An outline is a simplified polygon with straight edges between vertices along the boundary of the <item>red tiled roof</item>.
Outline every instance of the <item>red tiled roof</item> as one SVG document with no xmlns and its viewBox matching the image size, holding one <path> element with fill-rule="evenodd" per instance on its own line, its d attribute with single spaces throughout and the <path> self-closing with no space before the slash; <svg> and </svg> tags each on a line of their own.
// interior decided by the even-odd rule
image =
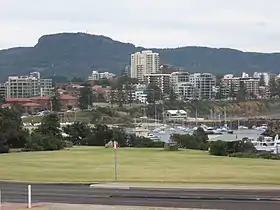
<svg viewBox="0 0 280 210">
<path fill-rule="evenodd" d="M 30 103 L 23 104 L 22 106 L 25 107 L 41 107 L 41 105 L 37 103 L 30 102 Z"/>
<path fill-rule="evenodd" d="M 77 97 L 72 96 L 67 94 L 63 94 L 61 95 L 60 96 L 60 100 L 77 100 Z"/>
<path fill-rule="evenodd" d="M 5 102 L 9 102 L 7 103 L 12 102 L 33 102 L 28 98 L 7 98 L 6 97 Z"/>
<path fill-rule="evenodd" d="M 43 97 L 39 96 L 35 96 L 37 97 L 31 97 L 30 100 L 50 100 L 50 97 L 48 96 L 41 96 Z"/>
</svg>

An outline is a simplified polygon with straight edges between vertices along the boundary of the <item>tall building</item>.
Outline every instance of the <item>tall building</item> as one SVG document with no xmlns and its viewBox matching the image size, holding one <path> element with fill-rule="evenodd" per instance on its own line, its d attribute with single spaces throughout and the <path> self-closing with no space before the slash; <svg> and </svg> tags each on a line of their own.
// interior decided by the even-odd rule
<svg viewBox="0 0 280 210">
<path fill-rule="evenodd" d="M 216 94 L 215 88 L 216 84 L 216 78 L 213 74 L 209 73 L 193 73 L 195 74 L 190 74 L 189 80 L 192 85 L 197 89 L 198 93 L 198 98 L 203 99 L 208 99 L 215 98 Z"/>
<path fill-rule="evenodd" d="M 0 83 L 0 97 L 6 98 L 7 92 L 7 87 L 6 89 L 7 84 L 5 83 Z"/>
<path fill-rule="evenodd" d="M 131 78 L 135 78 L 139 80 L 137 81 L 144 81 L 144 75 L 147 74 L 151 74 L 155 73 L 159 71 L 159 54 L 157 53 L 153 53 L 153 52 L 149 50 L 145 50 L 147 51 L 137 52 L 136 53 L 131 55 L 130 76 Z"/>
<path fill-rule="evenodd" d="M 32 73 L 31 75 L 23 76 L 12 76 L 8 77 L 8 81 L 6 83 L 6 93 L 7 93 L 6 97 L 9 98 L 25 98 L 37 96 L 47 96 L 51 95 L 52 91 L 52 79 L 42 79 L 41 80 L 40 75 Z"/>
<path fill-rule="evenodd" d="M 152 84 L 158 86 L 161 90 L 162 93 L 169 93 L 170 89 L 170 84 L 171 86 L 170 79 L 170 74 L 145 74 L 144 77 L 144 82 L 149 85 L 150 84 Z"/>
</svg>

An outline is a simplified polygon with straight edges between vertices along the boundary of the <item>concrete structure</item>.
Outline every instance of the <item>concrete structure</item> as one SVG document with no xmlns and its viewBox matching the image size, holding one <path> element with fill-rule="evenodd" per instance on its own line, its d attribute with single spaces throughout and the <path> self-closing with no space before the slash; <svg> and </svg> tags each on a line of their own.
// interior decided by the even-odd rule
<svg viewBox="0 0 280 210">
<path fill-rule="evenodd" d="M 171 80 L 170 74 L 145 74 L 144 77 L 144 81 L 147 85 L 151 84 L 155 85 L 159 87 L 163 93 L 169 93 L 171 86 Z"/>
<path fill-rule="evenodd" d="M 191 100 L 197 98 L 199 96 L 199 92 L 197 88 L 193 87 L 195 86 L 189 82 L 179 82 L 174 84 L 173 87 L 174 92 L 178 98 L 182 100 L 183 99 Z"/>
<path fill-rule="evenodd" d="M 139 80 L 137 81 L 144 81 L 144 75 L 147 74 L 151 74 L 155 73 L 159 71 L 159 54 L 157 53 L 153 53 L 153 52 L 149 50 L 145 50 L 147 51 L 137 52 L 136 53 L 131 55 L 130 76 L 131 78 L 135 78 Z"/>
<path fill-rule="evenodd" d="M 189 82 L 190 80 L 190 73 L 186 72 L 174 72 L 170 74 L 171 78 L 171 82 L 173 85 L 179 83 L 184 82 L 182 83 Z"/>
<path fill-rule="evenodd" d="M 40 78 L 40 74 L 36 72 L 34 72 L 30 74 L 32 75 L 24 76 L 12 76 L 8 77 L 8 81 L 6 83 L 6 97 L 11 98 L 26 98 L 36 96 L 47 96 L 51 95 L 52 91 L 52 79 L 42 79 Z"/>
<path fill-rule="evenodd" d="M 240 86 L 244 84 L 245 89 L 248 94 L 253 95 L 257 97 L 259 96 L 259 80 L 261 79 L 257 78 L 249 77 L 245 72 L 244 74 L 243 72 L 242 77 L 235 77 L 231 74 L 225 75 L 221 80 L 222 91 L 221 91 L 223 95 L 229 97 L 230 92 L 233 92 L 235 95 L 240 90 Z"/>
<path fill-rule="evenodd" d="M 197 89 L 198 93 L 198 98 L 203 99 L 208 99 L 215 98 L 216 94 L 215 90 L 216 82 L 216 76 L 210 73 L 193 73 L 195 74 L 190 74 L 189 78 L 190 84 L 191 84 Z"/>
<path fill-rule="evenodd" d="M 265 72 L 254 72 L 253 77 L 254 78 L 259 78 L 260 80 L 263 79 L 264 83 L 265 86 L 269 86 L 270 78 L 270 74 Z"/>
<path fill-rule="evenodd" d="M 164 113 L 164 115 L 167 121 L 168 120 L 186 120 L 188 116 L 186 111 L 182 110 L 166 110 Z"/>
<path fill-rule="evenodd" d="M 93 81 L 104 79 L 111 79 L 116 76 L 115 74 L 108 72 L 104 72 L 92 71 L 92 75 L 88 77 L 88 80 Z"/>
<path fill-rule="evenodd" d="M 7 87 L 6 89 L 7 83 L 0 83 L 0 96 L 6 98 L 7 96 Z"/>
<path fill-rule="evenodd" d="M 137 90 L 133 92 L 132 95 L 133 101 L 143 104 L 146 104 L 147 102 L 147 92 L 146 94 L 144 90 Z"/>
</svg>

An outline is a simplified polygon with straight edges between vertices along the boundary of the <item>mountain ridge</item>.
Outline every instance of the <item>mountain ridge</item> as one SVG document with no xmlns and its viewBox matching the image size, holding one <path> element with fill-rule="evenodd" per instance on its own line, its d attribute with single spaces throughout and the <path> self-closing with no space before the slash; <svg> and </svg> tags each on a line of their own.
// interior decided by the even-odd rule
<svg viewBox="0 0 280 210">
<path fill-rule="evenodd" d="M 17 75 L 26 74 L 32 71 L 40 71 L 44 76 L 59 75 L 63 75 L 68 77 L 75 76 L 88 76 L 92 70 L 107 71 L 120 74 L 126 65 L 130 63 L 130 54 L 138 51 L 149 50 L 160 53 L 161 64 L 169 64 L 181 67 L 190 72 L 210 72 L 216 74 L 221 74 L 232 73 L 238 75 L 244 71 L 251 74 L 255 71 L 262 71 L 274 73 L 278 73 L 280 64 L 280 53 L 276 52 L 272 53 L 247 52 L 236 49 L 226 48 L 213 48 L 202 46 L 189 46 L 173 48 L 146 48 L 129 43 L 118 41 L 106 36 L 100 35 L 93 35 L 82 33 L 60 33 L 45 35 L 39 38 L 35 46 L 31 47 L 20 47 L 0 50 L 0 79 L 3 79 L 9 75 Z"/>
</svg>

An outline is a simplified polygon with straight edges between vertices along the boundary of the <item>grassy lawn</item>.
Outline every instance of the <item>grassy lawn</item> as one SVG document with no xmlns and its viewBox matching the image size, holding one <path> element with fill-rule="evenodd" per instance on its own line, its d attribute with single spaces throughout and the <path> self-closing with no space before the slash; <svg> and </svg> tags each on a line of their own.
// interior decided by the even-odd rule
<svg viewBox="0 0 280 210">
<path fill-rule="evenodd" d="M 65 113 L 64 115 L 61 115 L 61 119 L 63 122 L 66 121 L 72 121 L 89 122 L 91 119 L 91 112 L 85 111 L 84 112 L 80 111 L 78 112 L 76 112 L 76 119 L 75 121 L 75 116 L 74 112 Z M 41 122 L 41 121 L 43 117 L 41 116 L 31 116 L 24 118 L 21 120 L 25 123 L 29 123 L 34 122 L 32 123 L 37 123 Z"/>
<path fill-rule="evenodd" d="M 119 181 L 156 181 L 196 183 L 229 183 L 264 184 L 280 184 L 280 161 L 253 159 L 245 159 L 209 156 L 207 152 L 184 150 L 177 152 L 166 152 L 161 149 L 148 149 L 120 148 L 118 151 L 118 171 Z M 77 147 L 69 150 L 50 152 L 16 153 L 4 154 L 0 155 L 0 180 L 13 180 L 67 182 L 82 182 L 105 181 L 112 181 L 114 177 L 114 173 L 113 150 L 97 147 Z"/>
</svg>

